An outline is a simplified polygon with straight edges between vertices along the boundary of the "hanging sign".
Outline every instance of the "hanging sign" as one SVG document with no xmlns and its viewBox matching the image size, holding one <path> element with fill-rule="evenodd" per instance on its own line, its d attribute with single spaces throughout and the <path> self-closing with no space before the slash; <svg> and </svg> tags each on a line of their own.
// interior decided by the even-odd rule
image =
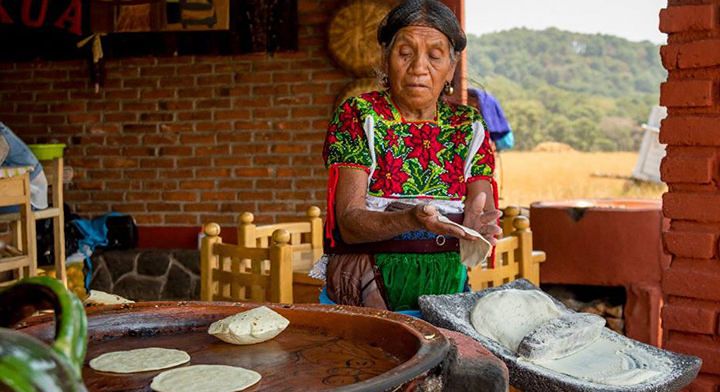
<svg viewBox="0 0 720 392">
<path fill-rule="evenodd" d="M 21 26 L 30 29 L 45 29 L 52 28 L 66 31 L 78 36 L 82 36 L 83 6 L 81 0 L 0 0 L 0 24 L 8 25 Z"/>
</svg>

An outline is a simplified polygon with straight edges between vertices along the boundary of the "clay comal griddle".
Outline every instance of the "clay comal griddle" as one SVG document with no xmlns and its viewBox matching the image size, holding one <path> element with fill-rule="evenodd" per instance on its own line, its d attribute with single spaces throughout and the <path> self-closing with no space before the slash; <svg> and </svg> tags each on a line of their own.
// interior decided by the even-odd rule
<svg viewBox="0 0 720 392">
<path fill-rule="evenodd" d="M 384 311 L 339 306 L 301 305 L 288 306 L 268 305 L 290 321 L 289 327 L 275 339 L 255 345 L 239 346 L 225 343 L 207 334 L 207 328 L 212 322 L 257 306 L 245 303 L 153 303 L 149 302 L 92 309 L 88 310 L 89 332 L 88 351 L 83 372 L 84 382 L 90 391 L 150 391 L 150 382 L 161 370 L 125 375 L 98 372 L 86 366 L 90 359 L 107 352 L 145 347 L 160 347 L 184 350 L 191 355 L 190 364 L 220 364 L 244 367 L 259 372 L 264 378 L 248 391 L 294 391 L 303 390 L 376 391 L 389 390 L 421 376 L 438 365 L 445 357 L 450 343 L 434 327 L 420 320 Z M 54 333 L 52 322 L 46 322 L 23 329 L 28 333 L 49 341 Z"/>
</svg>

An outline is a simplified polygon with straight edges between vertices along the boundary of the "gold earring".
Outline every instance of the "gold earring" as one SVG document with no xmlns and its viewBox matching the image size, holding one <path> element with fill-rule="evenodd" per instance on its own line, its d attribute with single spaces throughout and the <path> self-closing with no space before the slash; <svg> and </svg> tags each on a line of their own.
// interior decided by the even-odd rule
<svg viewBox="0 0 720 392">
<path fill-rule="evenodd" d="M 454 93 L 454 88 L 450 82 L 446 82 L 444 86 L 444 91 L 446 95 L 453 95 Z"/>
</svg>

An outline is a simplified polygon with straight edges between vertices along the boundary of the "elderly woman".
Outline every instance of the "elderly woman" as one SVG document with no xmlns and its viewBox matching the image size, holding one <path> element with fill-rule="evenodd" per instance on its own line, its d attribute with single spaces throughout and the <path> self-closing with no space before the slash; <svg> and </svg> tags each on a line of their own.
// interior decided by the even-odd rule
<svg viewBox="0 0 720 392">
<path fill-rule="evenodd" d="M 445 294 L 461 292 L 466 288 L 467 270 L 460 260 L 458 239 L 477 241 L 456 226 L 438 221 L 440 213 L 477 231 L 489 239 L 501 232 L 496 222 L 500 214 L 496 209 L 493 176 L 494 164 L 488 136 L 479 113 L 468 106 L 447 104 L 442 94 L 453 94 L 452 82 L 459 53 L 465 48 L 466 38 L 450 8 L 435 0 L 412 0 L 404 2 L 389 13 L 379 27 L 377 36 L 383 51 L 385 91 L 367 93 L 347 100 L 337 108 L 329 125 L 324 148 L 324 157 L 330 171 L 328 198 L 327 294 L 330 300 L 342 304 L 402 310 L 417 309 L 417 298 L 424 294 Z"/>
</svg>

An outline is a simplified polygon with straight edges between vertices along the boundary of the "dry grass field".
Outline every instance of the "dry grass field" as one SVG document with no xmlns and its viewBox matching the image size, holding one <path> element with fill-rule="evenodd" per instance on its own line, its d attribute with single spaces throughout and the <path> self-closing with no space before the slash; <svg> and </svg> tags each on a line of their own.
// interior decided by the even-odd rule
<svg viewBox="0 0 720 392">
<path fill-rule="evenodd" d="M 630 177 L 639 155 L 634 152 L 605 152 L 589 153 L 573 151 L 565 152 L 517 152 L 511 151 L 501 153 L 497 166 L 500 175 L 498 179 L 501 187 L 501 206 L 512 205 L 528 206 L 535 201 L 541 201 L 584 198 L 644 198 L 659 199 L 667 189 L 664 184 L 639 183 L 626 179 L 604 178 L 592 175 L 600 174 Z"/>
</svg>

